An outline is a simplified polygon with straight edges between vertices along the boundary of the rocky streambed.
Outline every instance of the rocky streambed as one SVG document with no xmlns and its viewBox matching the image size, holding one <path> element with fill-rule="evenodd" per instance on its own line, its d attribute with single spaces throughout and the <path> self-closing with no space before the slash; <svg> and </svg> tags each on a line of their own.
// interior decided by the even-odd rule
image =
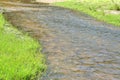
<svg viewBox="0 0 120 80">
<path fill-rule="evenodd" d="M 91 17 L 81 12 L 78 12 L 71 10 L 58 7 L 51 6 L 46 4 L 28 4 L 24 3 L 8 2 L 0 3 L 1 7 L 5 9 L 5 15 L 7 20 L 21 30 L 28 33 L 33 37 L 37 39 L 42 43 L 43 47 L 43 52 L 46 56 L 48 67 L 46 74 L 44 74 L 42 78 L 39 79 L 44 80 L 120 80 L 120 32 L 120 28 L 98 21 Z"/>
</svg>

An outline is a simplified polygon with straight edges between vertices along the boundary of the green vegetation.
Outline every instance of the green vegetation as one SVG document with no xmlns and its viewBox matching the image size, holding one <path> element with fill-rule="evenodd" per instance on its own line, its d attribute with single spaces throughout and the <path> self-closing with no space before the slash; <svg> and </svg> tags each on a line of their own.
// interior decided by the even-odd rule
<svg viewBox="0 0 120 80">
<path fill-rule="evenodd" d="M 24 35 L 20 32 L 14 28 L 9 24 L 7 23 L 1 13 L 0 15 L 0 80 L 36 80 L 34 79 L 38 76 L 42 76 L 41 75 L 46 69 L 45 61 L 44 56 L 40 53 L 41 49 L 41 47 L 38 42 L 33 39 L 30 37 L 26 35 Z"/>
<path fill-rule="evenodd" d="M 54 5 L 60 6 L 76 10 L 81 11 L 87 13 L 87 14 L 92 16 L 98 19 L 106 22 L 109 23 L 113 24 L 117 26 L 120 26 L 120 14 L 119 14 L 115 14 L 119 12 L 120 13 L 120 1 L 118 0 L 91 0 L 93 1 L 89 0 L 68 0 L 70 1 L 62 2 L 54 3 Z M 112 12 L 114 13 L 111 13 Z"/>
</svg>

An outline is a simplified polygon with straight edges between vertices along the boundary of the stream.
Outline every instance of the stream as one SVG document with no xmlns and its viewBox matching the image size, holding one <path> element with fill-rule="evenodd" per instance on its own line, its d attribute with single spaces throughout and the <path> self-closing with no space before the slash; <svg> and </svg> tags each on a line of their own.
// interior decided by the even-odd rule
<svg viewBox="0 0 120 80">
<path fill-rule="evenodd" d="M 2 6 L 0 7 L 6 10 L 5 14 L 6 18 L 8 21 L 19 29 L 23 30 L 23 31 L 28 33 L 33 37 L 40 41 L 40 42 L 43 46 L 43 51 L 42 51 L 46 56 L 48 68 L 47 72 L 39 80 L 120 80 L 120 28 L 114 26 L 97 20 L 81 12 L 74 11 L 72 10 L 59 7 L 51 6 L 47 4 L 28 4 L 24 3 L 6 2 L 2 2 L 4 3 L 0 3 Z"/>
</svg>

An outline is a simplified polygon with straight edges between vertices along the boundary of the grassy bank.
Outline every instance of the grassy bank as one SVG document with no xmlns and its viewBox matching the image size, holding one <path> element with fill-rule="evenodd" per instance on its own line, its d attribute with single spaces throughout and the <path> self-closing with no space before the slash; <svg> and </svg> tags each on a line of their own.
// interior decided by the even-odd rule
<svg viewBox="0 0 120 80">
<path fill-rule="evenodd" d="M 24 35 L 16 29 L 11 26 L 11 25 L 7 23 L 1 13 L 0 15 L 0 80 L 32 80 L 30 79 L 35 80 L 35 79 L 39 74 L 39 76 L 41 75 L 44 70 L 45 72 L 46 67 L 44 57 L 40 52 L 41 51 L 41 47 L 38 42 L 33 39 L 30 37 L 26 35 Z"/>
<path fill-rule="evenodd" d="M 93 1 L 89 0 L 69 0 L 65 2 L 54 3 L 53 5 L 61 6 L 64 7 L 80 11 L 87 13 L 87 14 L 96 18 L 99 20 L 101 20 L 114 25 L 119 26 L 120 26 L 120 14 L 115 14 L 118 13 L 120 10 L 120 1 L 118 0 L 91 0 Z"/>
</svg>

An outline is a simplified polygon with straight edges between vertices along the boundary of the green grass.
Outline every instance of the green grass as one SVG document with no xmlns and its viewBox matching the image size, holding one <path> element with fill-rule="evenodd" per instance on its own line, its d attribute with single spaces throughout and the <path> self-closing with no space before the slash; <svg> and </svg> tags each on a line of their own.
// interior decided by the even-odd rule
<svg viewBox="0 0 120 80">
<path fill-rule="evenodd" d="M 42 76 L 41 75 L 46 69 L 45 61 L 44 56 L 40 53 L 42 52 L 40 52 L 42 48 L 41 47 L 37 41 L 26 35 L 24 35 L 19 31 L 16 29 L 12 27 L 13 26 L 7 23 L 1 13 L 0 15 L 0 80 L 36 80 L 34 79 L 38 76 Z"/>
<path fill-rule="evenodd" d="M 3 16 L 2 15 L 1 13 L 0 15 L 0 32 L 2 30 L 5 23 L 5 20 Z"/>
<path fill-rule="evenodd" d="M 104 21 L 111 24 L 118 26 L 120 26 L 120 14 L 113 14 L 105 13 L 106 10 L 116 10 L 116 11 L 120 9 L 120 1 L 116 0 L 113 0 L 116 2 L 114 3 L 110 0 L 91 0 L 93 1 L 89 0 L 68 0 L 70 1 L 62 2 L 58 2 L 53 4 L 53 5 L 60 6 L 76 10 L 81 11 L 85 13 L 98 19 L 99 20 Z M 116 5 L 117 3 L 117 7 Z"/>
</svg>

